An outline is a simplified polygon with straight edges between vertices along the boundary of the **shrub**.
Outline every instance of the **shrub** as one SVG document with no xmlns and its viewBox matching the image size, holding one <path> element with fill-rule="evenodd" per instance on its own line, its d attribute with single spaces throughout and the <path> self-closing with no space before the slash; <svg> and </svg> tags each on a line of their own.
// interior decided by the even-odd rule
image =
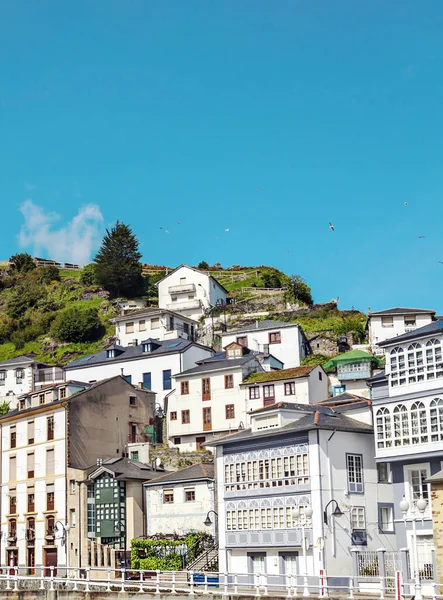
<svg viewBox="0 0 443 600">
<path fill-rule="evenodd" d="M 76 343 L 96 340 L 100 338 L 104 329 L 99 317 L 97 309 L 93 308 L 80 309 L 76 307 L 72 307 L 58 313 L 52 324 L 50 331 L 52 337 L 59 341 Z"/>
<path fill-rule="evenodd" d="M 83 268 L 81 274 L 80 278 L 80 282 L 85 286 L 89 287 L 97 284 L 95 265 L 94 263 L 90 263 Z"/>
<path fill-rule="evenodd" d="M 22 273 L 26 273 L 30 271 L 35 269 L 36 266 L 33 259 L 29 254 L 25 253 L 20 253 L 15 255 L 14 255 L 9 259 L 11 266 L 13 270 Z"/>
<path fill-rule="evenodd" d="M 45 284 L 49 284 L 53 281 L 60 281 L 60 270 L 56 267 L 51 265 L 46 267 L 40 267 L 36 269 L 37 275 L 37 280 L 41 283 Z"/>
<path fill-rule="evenodd" d="M 198 269 L 205 270 L 209 270 L 209 264 L 205 261 L 201 261 L 197 266 Z"/>
</svg>

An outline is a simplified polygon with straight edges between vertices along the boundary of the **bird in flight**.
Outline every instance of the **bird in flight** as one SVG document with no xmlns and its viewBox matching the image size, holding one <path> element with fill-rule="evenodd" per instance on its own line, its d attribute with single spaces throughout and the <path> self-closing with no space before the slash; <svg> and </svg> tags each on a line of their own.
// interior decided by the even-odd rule
<svg viewBox="0 0 443 600">
<path fill-rule="evenodd" d="M 426 237 L 422 235 L 421 235 L 417 237 L 420 239 L 424 239 Z"/>
<path fill-rule="evenodd" d="M 166 229 L 162 228 L 164 227 L 160 227 L 157 229 L 165 231 L 165 233 L 169 233 L 167 234 L 171 233 Z"/>
<path fill-rule="evenodd" d="M 437 261 L 441 264 L 443 264 L 443 261 Z"/>
<path fill-rule="evenodd" d="M 180 222 L 178 221 L 177 220 L 177 224 L 180 225 Z"/>
<path fill-rule="evenodd" d="M 329 224 L 329 228 L 333 231 L 335 231 L 335 229 L 332 223 L 330 221 Z"/>
<path fill-rule="evenodd" d="M 261 191 L 264 189 L 260 187 L 259 186 L 258 190 Z"/>
<path fill-rule="evenodd" d="M 231 229 L 227 228 L 226 227 L 225 232 L 229 232 L 230 230 Z"/>
<path fill-rule="evenodd" d="M 404 202 L 404 205 L 405 207 L 408 206 L 408 202 Z"/>
</svg>

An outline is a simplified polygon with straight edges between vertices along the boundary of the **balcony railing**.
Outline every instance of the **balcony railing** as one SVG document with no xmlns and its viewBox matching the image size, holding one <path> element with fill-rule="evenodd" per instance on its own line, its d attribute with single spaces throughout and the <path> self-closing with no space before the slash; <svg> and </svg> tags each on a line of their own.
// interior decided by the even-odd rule
<svg viewBox="0 0 443 600">
<path fill-rule="evenodd" d="M 190 300 L 182 302 L 174 302 L 167 305 L 167 310 L 178 311 L 196 309 L 200 308 L 202 302 L 198 299 L 193 299 L 195 300 Z"/>
<path fill-rule="evenodd" d="M 171 286 L 167 289 L 170 294 L 177 294 L 191 292 L 195 292 L 196 288 L 196 287 L 194 283 L 189 283 L 187 284 L 183 284 L 179 285 Z"/>
<path fill-rule="evenodd" d="M 47 384 L 61 382 L 65 382 L 65 373 L 63 369 L 58 367 L 49 367 L 51 368 L 38 369 L 34 376 L 34 382 L 36 385 L 43 384 Z"/>
<path fill-rule="evenodd" d="M 348 380 L 363 379 L 367 379 L 371 377 L 371 371 L 369 363 L 354 363 L 352 364 L 345 365 L 337 367 L 337 376 L 339 380 Z"/>
</svg>

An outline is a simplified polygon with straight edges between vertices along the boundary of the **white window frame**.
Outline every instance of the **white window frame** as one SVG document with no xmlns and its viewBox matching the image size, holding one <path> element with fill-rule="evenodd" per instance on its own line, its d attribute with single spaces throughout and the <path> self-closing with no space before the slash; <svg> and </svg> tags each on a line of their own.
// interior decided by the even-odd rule
<svg viewBox="0 0 443 600">
<path fill-rule="evenodd" d="M 349 493 L 358 494 L 364 494 L 364 472 L 363 455 L 360 453 L 346 453 L 346 462 L 347 484 L 347 488 Z M 354 471 L 352 477 L 355 480 L 351 481 L 351 460 L 353 463 L 352 467 Z M 358 459 L 360 463 L 359 467 L 359 471 L 357 470 L 356 459 Z"/>
<path fill-rule="evenodd" d="M 409 503 L 409 513 L 416 516 L 415 504 L 418 498 L 414 498 L 411 479 L 413 471 L 426 471 L 426 478 L 430 477 L 430 463 L 417 463 L 403 466 L 404 474 L 405 496 Z M 426 498 L 428 504 L 424 514 L 429 516 L 431 513 L 431 492 L 430 485 L 428 482 L 427 486 L 428 498 Z"/>
<path fill-rule="evenodd" d="M 366 530 L 366 510 L 364 506 L 352 506 L 350 510 L 350 521 L 352 530 Z"/>
</svg>

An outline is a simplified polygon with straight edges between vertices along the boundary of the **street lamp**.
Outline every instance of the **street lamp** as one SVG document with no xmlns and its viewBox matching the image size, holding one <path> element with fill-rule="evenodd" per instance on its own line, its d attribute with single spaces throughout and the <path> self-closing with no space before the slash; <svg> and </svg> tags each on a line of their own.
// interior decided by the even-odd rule
<svg viewBox="0 0 443 600">
<path fill-rule="evenodd" d="M 213 522 L 212 521 L 209 515 L 212 513 L 214 514 L 216 518 L 218 518 L 218 514 L 216 511 L 212 510 L 208 511 L 208 512 L 204 522 L 205 527 L 206 526 L 211 526 Z"/>
<path fill-rule="evenodd" d="M 69 534 L 70 526 L 68 523 L 64 523 L 59 520 L 55 522 L 54 527 L 60 526 L 63 533 L 61 540 L 61 546 L 65 545 L 66 563 L 67 574 L 69 577 Z"/>
<path fill-rule="evenodd" d="M 121 564 L 124 563 L 124 567 L 125 569 L 127 564 L 126 561 L 126 554 L 127 550 L 126 541 L 126 531 L 124 526 L 121 521 L 117 521 L 114 526 L 114 533 L 116 537 L 121 537 L 123 534 L 124 555 L 124 561 L 121 561 Z"/>
<path fill-rule="evenodd" d="M 324 509 L 323 517 L 325 526 L 329 524 L 328 523 L 327 508 L 333 503 L 335 503 L 335 508 L 332 514 L 333 517 L 337 518 L 341 517 L 344 513 L 341 510 L 339 506 L 337 501 L 335 499 L 331 499 L 326 505 Z"/>
<path fill-rule="evenodd" d="M 298 506 L 292 510 L 292 515 L 294 519 L 298 520 L 302 530 L 302 545 L 304 568 L 304 587 L 303 596 L 306 597 L 310 596 L 308 584 L 308 576 L 307 555 L 307 551 L 309 547 L 309 539 L 305 537 L 305 528 L 309 526 L 309 522 L 312 517 L 313 513 L 312 507 L 308 505 L 304 507 L 304 509 L 302 512 L 302 507 Z"/>
<path fill-rule="evenodd" d="M 421 588 L 418 560 L 417 535 L 416 524 L 416 518 L 415 514 L 408 519 L 407 516 L 410 506 L 404 495 L 399 505 L 399 506 L 404 518 L 405 524 L 408 520 L 412 522 L 413 535 L 413 539 L 412 543 L 414 551 L 414 569 L 415 591 L 415 600 L 423 600 Z M 422 522 L 427 506 L 427 501 L 421 495 L 415 504 L 415 508 L 420 512 Z"/>
</svg>

